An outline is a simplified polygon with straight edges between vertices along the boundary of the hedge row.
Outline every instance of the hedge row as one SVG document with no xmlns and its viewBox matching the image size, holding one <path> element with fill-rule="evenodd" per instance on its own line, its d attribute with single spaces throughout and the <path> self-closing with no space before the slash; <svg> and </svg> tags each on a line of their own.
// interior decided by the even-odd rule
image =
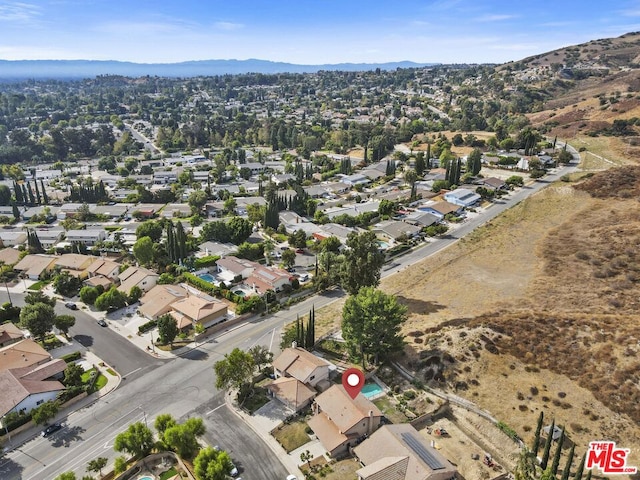
<svg viewBox="0 0 640 480">
<path fill-rule="evenodd" d="M 211 256 L 207 256 L 200 258 L 196 258 L 194 261 L 194 267 L 200 269 L 198 268 L 203 268 L 215 265 L 218 260 L 220 259 L 220 256 L 214 255 L 209 255 Z"/>
<path fill-rule="evenodd" d="M 143 324 L 138 327 L 138 334 L 142 334 L 156 327 L 157 325 L 157 320 L 152 320 Z"/>
<path fill-rule="evenodd" d="M 71 363 L 81 358 L 81 353 L 80 351 L 76 351 L 71 353 L 64 355 L 60 358 L 64 360 L 67 364 Z"/>
</svg>

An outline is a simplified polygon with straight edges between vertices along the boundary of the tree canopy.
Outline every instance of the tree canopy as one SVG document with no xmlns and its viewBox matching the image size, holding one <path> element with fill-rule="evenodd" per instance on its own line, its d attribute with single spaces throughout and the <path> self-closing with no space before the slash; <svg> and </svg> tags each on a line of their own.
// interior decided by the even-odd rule
<svg viewBox="0 0 640 480">
<path fill-rule="evenodd" d="M 390 354 L 402 350 L 403 346 L 403 339 L 400 330 L 407 317 L 407 307 L 398 303 L 396 298 L 372 287 L 363 287 L 355 296 L 351 296 L 346 300 L 343 310 L 342 334 L 352 353 L 360 357 L 365 367 L 367 358 L 372 358 L 375 365 Z"/>
<path fill-rule="evenodd" d="M 226 480 L 227 476 L 231 471 L 232 467 L 232 462 L 227 452 L 208 447 L 201 450 L 193 462 L 195 474 L 198 480 Z"/>
<path fill-rule="evenodd" d="M 237 388 L 239 389 L 252 382 L 252 378 L 255 365 L 254 360 L 251 354 L 243 351 L 238 348 L 234 348 L 232 352 L 225 354 L 224 358 L 214 364 L 214 369 L 216 376 L 216 388 L 220 389 Z"/>
<path fill-rule="evenodd" d="M 381 251 L 375 233 L 371 231 L 360 233 L 360 234 L 353 232 L 348 235 L 344 255 L 343 267 L 341 278 L 343 288 L 351 295 L 356 294 L 362 287 L 371 286 L 375 287 L 379 284 L 381 272 L 385 257 Z"/>
<path fill-rule="evenodd" d="M 20 312 L 20 324 L 30 332 L 35 339 L 43 340 L 47 333 L 51 331 L 56 317 L 53 307 L 45 303 L 40 302 L 32 304 L 28 304 L 23 307 Z"/>
<path fill-rule="evenodd" d="M 121 452 L 123 451 L 137 457 L 141 457 L 149 453 L 153 446 L 153 433 L 146 425 L 140 422 L 135 423 L 130 425 L 127 430 L 117 435 L 114 441 L 114 450 Z"/>
</svg>

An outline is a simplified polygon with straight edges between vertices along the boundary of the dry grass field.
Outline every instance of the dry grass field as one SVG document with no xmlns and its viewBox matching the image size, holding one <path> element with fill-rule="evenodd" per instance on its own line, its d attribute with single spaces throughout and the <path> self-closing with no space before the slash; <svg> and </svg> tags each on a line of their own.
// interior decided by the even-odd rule
<svg viewBox="0 0 640 480">
<path fill-rule="evenodd" d="M 407 345 L 402 362 L 426 381 L 474 401 L 515 430 L 529 444 L 539 411 L 565 426 L 578 451 L 583 453 L 590 439 L 612 439 L 632 449 L 630 464 L 640 466 L 640 316 L 637 312 L 640 295 L 640 211 L 637 199 L 640 194 L 640 168 L 625 167 L 600 173 L 579 184 L 558 183 L 533 196 L 443 252 L 382 281 L 381 289 L 396 294 L 411 312 L 404 329 Z M 320 323 L 334 328 L 339 324 L 342 301 L 316 313 Z"/>
</svg>

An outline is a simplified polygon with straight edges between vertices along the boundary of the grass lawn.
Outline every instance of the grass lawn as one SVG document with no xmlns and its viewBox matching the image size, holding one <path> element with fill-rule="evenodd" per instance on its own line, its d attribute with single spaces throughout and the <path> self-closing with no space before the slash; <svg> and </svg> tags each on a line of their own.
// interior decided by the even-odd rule
<svg viewBox="0 0 640 480">
<path fill-rule="evenodd" d="M 108 380 L 103 374 L 100 374 L 95 384 L 94 390 L 99 390 L 105 386 L 107 384 Z"/>
<path fill-rule="evenodd" d="M 81 378 L 83 383 L 87 383 L 90 380 L 92 372 L 96 371 L 95 370 L 95 368 L 91 368 L 93 369 L 88 370 L 83 373 Z"/>
<path fill-rule="evenodd" d="M 172 467 L 172 468 L 168 470 L 160 475 L 160 480 L 168 480 L 168 479 L 173 477 L 174 476 L 178 473 L 175 467 Z"/>
<path fill-rule="evenodd" d="M 42 289 L 47 283 L 48 282 L 40 281 L 35 282 L 35 283 L 28 287 L 28 290 L 38 291 Z"/>
<path fill-rule="evenodd" d="M 338 462 L 329 464 L 328 467 L 332 470 L 326 474 L 322 477 L 326 480 L 334 480 L 355 479 L 356 477 L 355 471 L 363 467 L 356 460 L 352 459 L 346 459 Z"/>
<path fill-rule="evenodd" d="M 373 402 L 380 410 L 385 416 L 390 421 L 395 424 L 402 423 L 406 423 L 408 419 L 403 413 L 399 411 L 388 396 L 384 396 L 377 399 L 373 400 Z"/>
<path fill-rule="evenodd" d="M 107 371 L 110 375 L 115 376 L 117 376 L 116 372 L 110 368 L 108 368 Z"/>
<path fill-rule="evenodd" d="M 246 410 L 251 414 L 269 402 L 270 398 L 264 388 L 255 388 L 253 394 L 244 400 L 242 407 Z"/>
<path fill-rule="evenodd" d="M 273 434 L 275 439 L 281 444 L 286 451 L 288 453 L 305 444 L 310 441 L 309 435 L 304 431 L 307 427 L 306 422 L 298 421 L 293 423 L 287 424 Z"/>
</svg>

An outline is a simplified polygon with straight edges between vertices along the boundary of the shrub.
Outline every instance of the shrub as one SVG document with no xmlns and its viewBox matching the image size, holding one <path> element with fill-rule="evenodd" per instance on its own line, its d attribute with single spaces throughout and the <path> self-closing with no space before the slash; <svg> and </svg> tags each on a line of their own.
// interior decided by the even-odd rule
<svg viewBox="0 0 640 480">
<path fill-rule="evenodd" d="M 194 260 L 194 267 L 197 268 L 203 268 L 215 265 L 216 263 L 220 258 L 220 256 L 214 255 L 209 255 L 211 256 L 207 256 L 200 258 L 198 258 Z"/>
<path fill-rule="evenodd" d="M 61 356 L 63 357 L 59 357 L 62 359 L 67 363 L 71 363 L 77 360 L 81 357 L 81 353 L 80 351 L 76 351 L 71 353 Z"/>
<path fill-rule="evenodd" d="M 142 334 L 156 327 L 157 325 L 157 320 L 152 320 L 143 324 L 138 327 L 138 334 Z"/>
</svg>

